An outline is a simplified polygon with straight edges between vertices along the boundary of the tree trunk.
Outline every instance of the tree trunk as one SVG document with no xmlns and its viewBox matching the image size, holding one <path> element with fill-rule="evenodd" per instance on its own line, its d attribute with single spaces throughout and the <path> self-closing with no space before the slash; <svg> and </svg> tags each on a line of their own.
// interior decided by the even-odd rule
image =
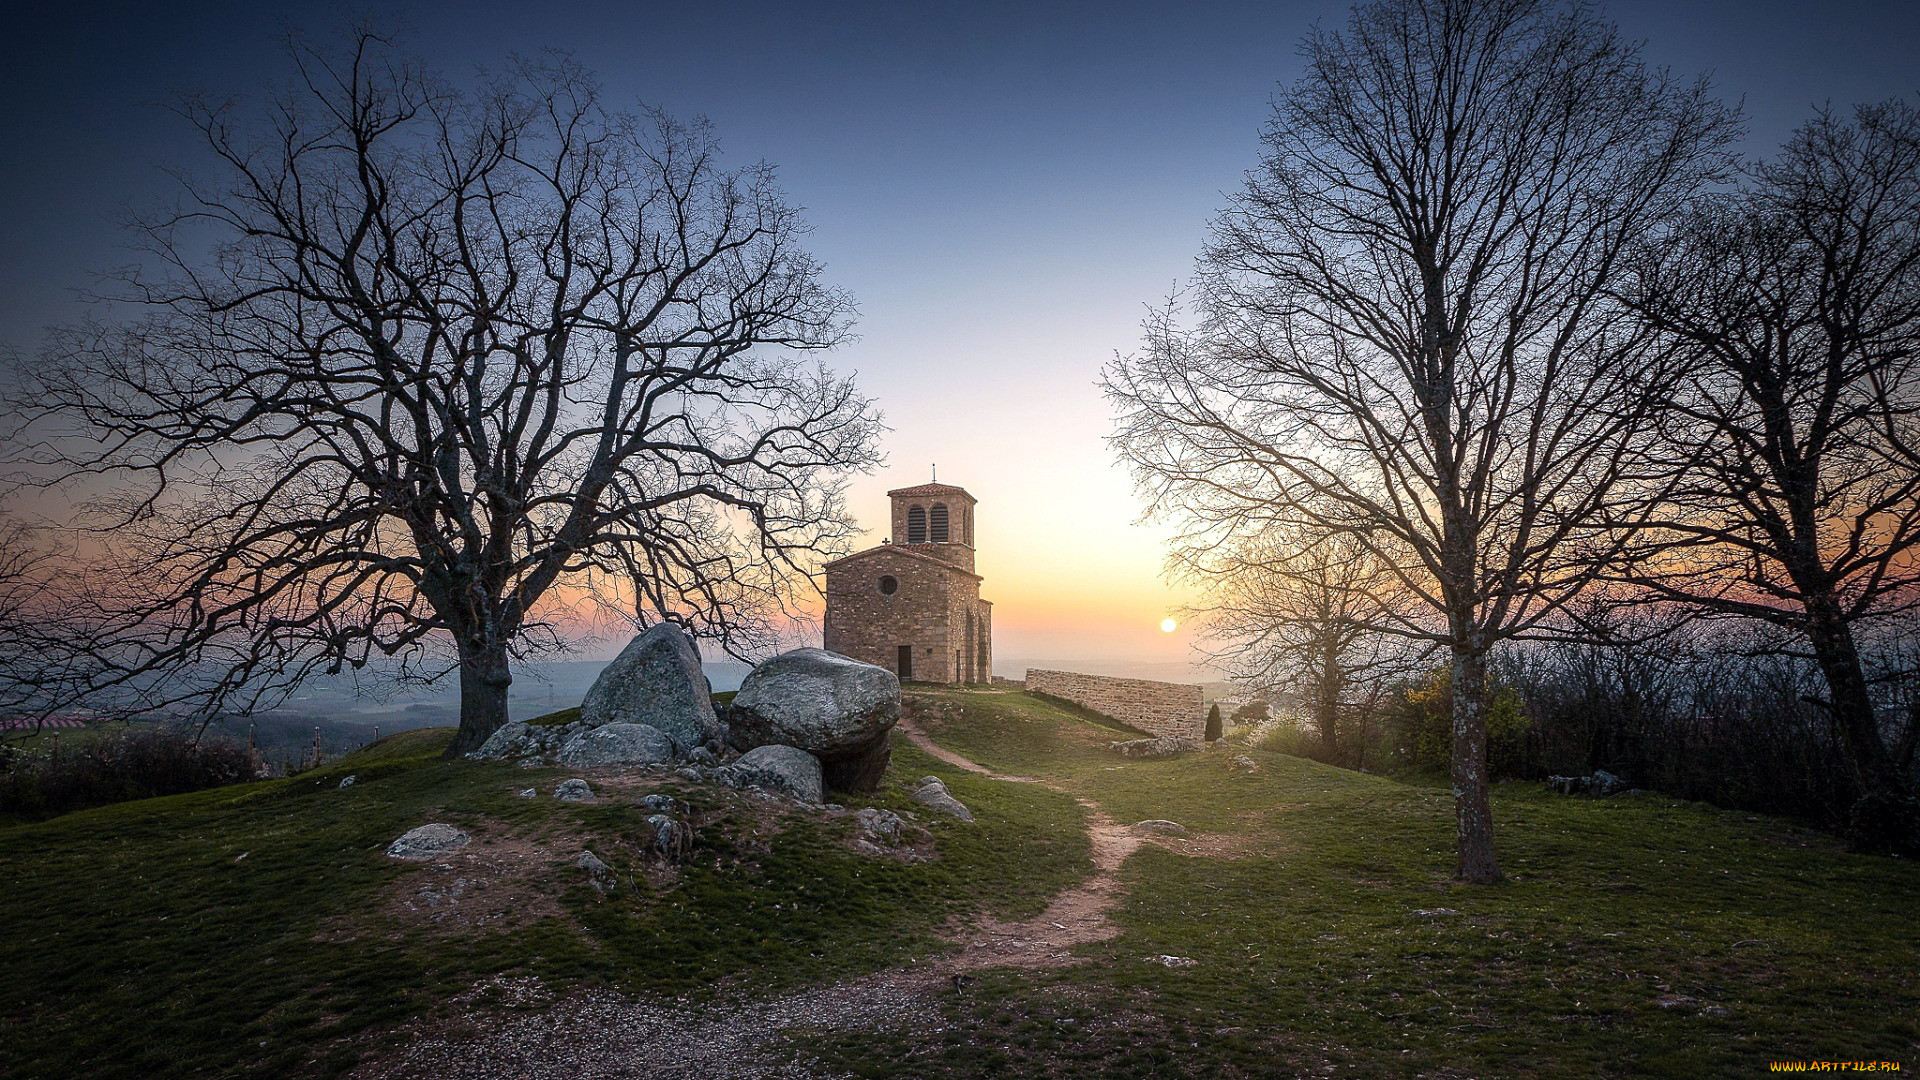
<svg viewBox="0 0 1920 1080">
<path fill-rule="evenodd" d="M 461 719 L 457 734 L 445 757 L 455 758 L 479 748 L 490 735 L 508 722 L 508 693 L 512 678 L 506 645 L 502 642 L 482 642 L 470 644 L 463 642 L 460 648 Z"/>
<path fill-rule="evenodd" d="M 1320 662 L 1320 684 L 1318 688 L 1317 718 L 1325 759 L 1328 763 L 1343 766 L 1347 764 L 1340 755 L 1339 722 L 1339 701 L 1341 686 L 1340 658 L 1337 648 L 1330 643 L 1323 647 Z"/>
<path fill-rule="evenodd" d="M 1881 733 L 1858 652 L 1849 625 L 1825 611 L 1831 604 L 1811 605 L 1807 634 L 1829 688 L 1828 707 L 1856 782 L 1866 795 L 1903 796 L 1910 794 Z"/>
<path fill-rule="evenodd" d="M 1452 651 L 1452 702 L 1453 726 L 1452 773 L 1457 825 L 1457 879 L 1468 883 L 1489 884 L 1501 878 L 1493 843 L 1487 749 L 1485 653 L 1456 638 Z"/>
</svg>

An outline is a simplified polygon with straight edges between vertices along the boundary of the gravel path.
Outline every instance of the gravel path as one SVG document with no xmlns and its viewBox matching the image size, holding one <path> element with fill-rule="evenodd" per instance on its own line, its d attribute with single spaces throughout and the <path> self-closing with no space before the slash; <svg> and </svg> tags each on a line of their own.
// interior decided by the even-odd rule
<svg viewBox="0 0 1920 1080">
<path fill-rule="evenodd" d="M 636 998 L 602 991 L 555 1002 L 536 980 L 500 980 L 467 996 L 460 1016 L 432 1031 L 419 1031 L 400 1054 L 365 1063 L 350 1075 L 365 1080 L 591 1080 L 644 1077 L 654 1080 L 834 1080 L 851 1076 L 797 1056 L 794 1035 L 910 1026 L 923 1035 L 938 1035 L 944 1026 L 936 995 L 954 992 L 960 975 L 989 967 L 1056 967 L 1073 963 L 1072 947 L 1119 934 L 1106 916 L 1121 899 L 1116 871 L 1142 842 L 1089 801 L 1080 799 L 1088 814 L 1094 872 L 1080 884 L 1061 892 L 1038 917 L 1014 923 L 988 919 L 970 930 L 955 952 L 854 980 L 779 997 L 695 1004 L 682 999 Z M 1001 775 L 937 745 L 903 720 L 900 729 L 913 744 L 956 767 L 1007 782 L 1045 783 L 1033 778 Z M 509 1012 L 476 1003 L 485 989 L 520 1009 Z"/>
</svg>

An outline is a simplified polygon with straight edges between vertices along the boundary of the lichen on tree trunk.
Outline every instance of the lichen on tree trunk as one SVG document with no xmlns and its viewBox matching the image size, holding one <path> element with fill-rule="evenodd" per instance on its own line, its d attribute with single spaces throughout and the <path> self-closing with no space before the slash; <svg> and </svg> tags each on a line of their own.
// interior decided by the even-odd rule
<svg viewBox="0 0 1920 1080">
<path fill-rule="evenodd" d="M 1457 878 L 1468 883 L 1489 884 L 1501 878 L 1493 842 L 1487 748 L 1485 652 L 1455 643 L 1452 658 L 1452 697 L 1453 745 L 1451 759 L 1457 830 Z"/>
</svg>

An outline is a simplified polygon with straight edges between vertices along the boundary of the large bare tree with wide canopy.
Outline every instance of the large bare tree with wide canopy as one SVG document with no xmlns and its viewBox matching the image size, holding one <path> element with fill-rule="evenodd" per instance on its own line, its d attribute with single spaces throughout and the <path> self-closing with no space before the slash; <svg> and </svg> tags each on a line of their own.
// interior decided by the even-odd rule
<svg viewBox="0 0 1920 1080">
<path fill-rule="evenodd" d="M 1920 804 L 1915 803 L 1911 756 L 1890 748 L 1866 657 L 1872 636 L 1892 636 L 1920 605 L 1920 108 L 1897 100 L 1859 108 L 1850 117 L 1827 109 L 1796 132 L 1776 158 L 1754 166 L 1744 189 L 1703 198 L 1672 238 L 1643 248 L 1622 291 L 1681 371 L 1657 401 L 1658 436 L 1636 469 L 1665 493 L 1657 516 L 1641 521 L 1623 577 L 1665 599 L 1713 614 L 1759 620 L 1789 630 L 1826 678 L 1825 708 L 1862 797 L 1853 812 L 1855 839 L 1873 846 L 1920 847 Z"/>
<path fill-rule="evenodd" d="M 147 701 L 207 709 L 284 692 L 307 674 L 385 655 L 458 664 L 462 723 L 450 754 L 472 749 L 504 722 L 514 657 L 565 629 L 543 614 L 584 602 L 617 603 L 642 620 L 671 619 L 736 651 L 770 643 L 818 555 L 839 550 L 852 527 L 840 496 L 846 473 L 873 465 L 878 417 L 850 383 L 801 358 L 844 340 L 853 308 L 800 245 L 807 230 L 766 164 L 728 167 L 706 126 L 603 108 L 594 80 L 564 57 L 515 62 L 470 90 L 453 87 L 375 33 L 361 32 L 340 51 L 291 45 L 297 78 L 257 116 L 193 100 L 180 109 L 212 153 L 205 176 L 183 176 L 178 208 L 139 222 L 147 268 L 123 275 L 113 298 L 145 314 L 68 329 L 22 375 L 16 447 L 86 491 L 101 598 L 123 621 L 110 653 L 120 688 Z"/>
<path fill-rule="evenodd" d="M 1304 43 L 1306 74 L 1277 100 L 1261 164 L 1216 223 L 1200 261 L 1188 328 L 1171 309 L 1149 319 L 1143 350 L 1111 367 L 1106 384 L 1122 415 L 1114 441 L 1150 504 L 1188 524 L 1190 543 L 1281 528 L 1357 541 L 1396 576 L 1412 607 L 1382 606 L 1381 628 L 1428 641 L 1451 654 L 1454 693 L 1453 768 L 1460 878 L 1479 883 L 1498 878 L 1486 775 L 1486 659 L 1497 642 L 1541 628 L 1588 578 L 1596 552 L 1587 540 L 1637 430 L 1648 378 L 1637 362 L 1640 333 L 1607 297 L 1622 254 L 1730 165 L 1724 150 L 1738 123 L 1699 83 L 1674 83 L 1588 7 L 1527 0 L 1383 0 L 1356 8 L 1345 30 L 1316 30 Z"/>
</svg>

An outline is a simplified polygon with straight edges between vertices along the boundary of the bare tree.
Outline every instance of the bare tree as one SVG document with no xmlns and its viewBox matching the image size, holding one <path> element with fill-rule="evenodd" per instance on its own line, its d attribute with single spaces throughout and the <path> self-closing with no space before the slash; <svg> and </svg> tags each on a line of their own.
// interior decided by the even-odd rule
<svg viewBox="0 0 1920 1080">
<path fill-rule="evenodd" d="M 1738 123 L 1700 84 L 1680 85 L 1645 67 L 1635 47 L 1581 4 L 1558 8 L 1538 0 L 1382 0 L 1356 9 L 1345 32 L 1317 30 L 1304 43 L 1307 72 L 1277 103 L 1262 163 L 1216 225 L 1198 266 L 1195 330 L 1182 329 L 1171 310 L 1149 320 L 1143 351 L 1110 369 L 1107 387 L 1123 413 L 1115 441 L 1150 504 L 1222 536 L 1284 526 L 1353 537 L 1389 566 L 1418 607 L 1382 625 L 1450 651 L 1454 702 L 1453 759 L 1460 878 L 1479 883 L 1497 879 L 1486 771 L 1486 655 L 1497 642 L 1541 627 L 1588 578 L 1595 553 L 1583 539 L 1610 494 L 1636 423 L 1632 402 L 1642 389 L 1633 330 L 1606 299 L 1622 252 L 1728 167 L 1724 150 Z"/>
<path fill-rule="evenodd" d="M 446 649 L 460 672 L 461 726 L 450 754 L 472 749 L 506 720 L 512 658 L 554 628 L 541 614 L 556 605 L 616 599 L 643 620 L 672 619 L 737 651 L 765 644 L 817 554 L 839 551 L 851 527 L 840 496 L 846 472 L 873 465 L 877 416 L 849 383 L 799 358 L 844 340 L 852 309 L 799 244 L 807 230 L 765 164 L 727 168 L 706 126 L 604 110 L 593 79 L 564 57 L 518 62 L 470 92 L 452 87 L 375 33 L 358 33 L 342 53 L 292 44 L 295 85 L 251 121 L 227 106 L 188 101 L 181 110 L 211 149 L 212 179 L 186 179 L 179 209 L 138 224 L 157 270 L 125 275 L 118 298 L 147 311 L 140 320 L 72 328 L 24 375 L 22 445 L 38 446 L 40 466 L 120 482 L 89 505 L 126 627 L 115 655 L 122 684 L 154 695 L 158 672 L 205 676 L 185 699 L 204 709 L 385 654 L 418 659 Z"/>
<path fill-rule="evenodd" d="M 1674 242 L 1647 247 L 1626 292 L 1687 373 L 1662 397 L 1659 436 L 1646 472 L 1673 488 L 1653 529 L 1641 532 L 1632 579 L 1659 594 L 1720 614 L 1755 618 L 1790 630 L 1804 641 L 1828 684 L 1824 700 L 1862 791 L 1877 803 L 1905 802 L 1909 830 L 1920 822 L 1911 802 L 1913 791 L 1883 736 L 1859 636 L 1862 625 L 1911 614 L 1920 592 L 1920 109 L 1897 101 L 1857 109 L 1851 121 L 1826 110 L 1795 134 L 1776 160 L 1756 167 L 1747 189 L 1700 204 Z"/>
<path fill-rule="evenodd" d="M 1348 536 L 1296 537 L 1279 530 L 1175 549 L 1175 565 L 1203 588 L 1201 626 L 1211 646 L 1211 661 L 1239 682 L 1265 692 L 1291 693 L 1306 704 L 1323 761 L 1363 768 L 1370 723 L 1391 680 L 1408 673 L 1422 651 L 1403 637 L 1381 633 L 1382 607 L 1398 598 L 1397 583 L 1371 552 Z"/>
<path fill-rule="evenodd" d="M 84 582 L 76 576 L 71 553 L 56 546 L 44 533 L 14 518 L 0 516 L 0 742 L 38 732 L 48 714 L 80 697 L 80 691 L 92 682 L 97 673 L 92 657 L 92 640 L 99 627 L 85 617 Z"/>
</svg>

